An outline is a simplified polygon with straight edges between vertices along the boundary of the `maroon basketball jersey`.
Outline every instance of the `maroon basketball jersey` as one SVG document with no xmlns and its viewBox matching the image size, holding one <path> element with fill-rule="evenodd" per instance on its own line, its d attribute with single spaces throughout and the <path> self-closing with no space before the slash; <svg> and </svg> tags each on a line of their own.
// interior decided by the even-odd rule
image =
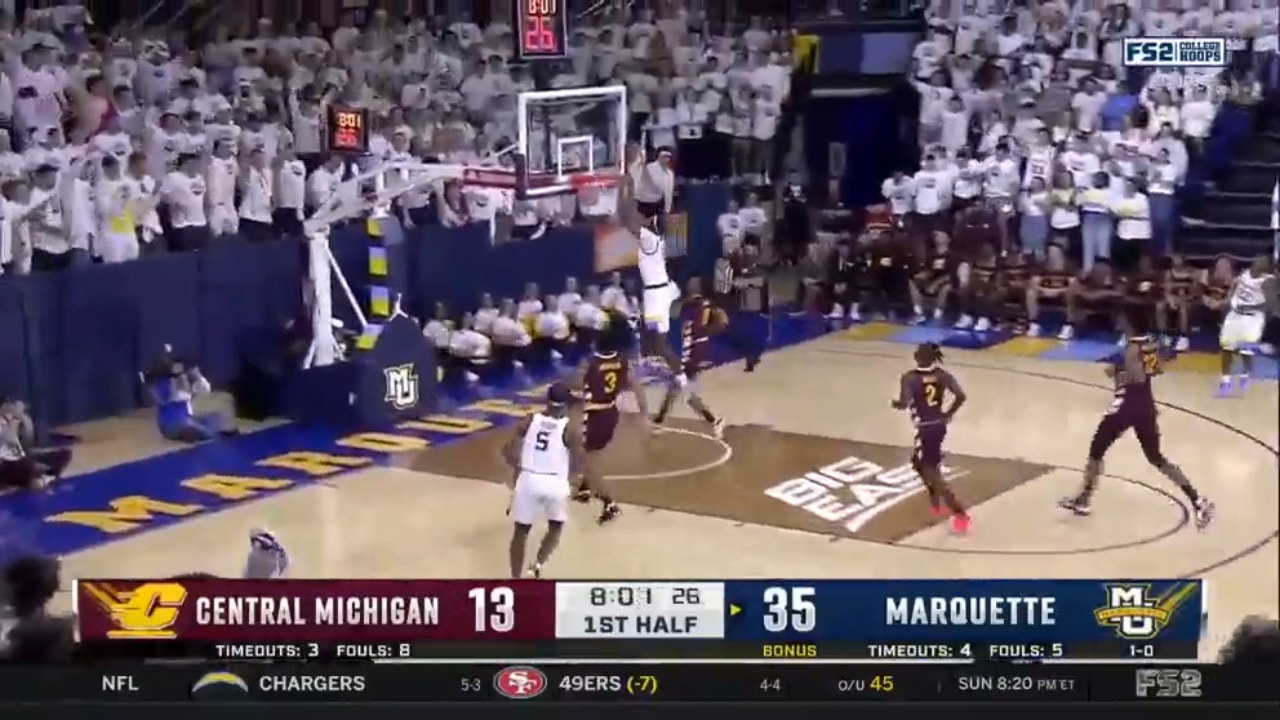
<svg viewBox="0 0 1280 720">
<path fill-rule="evenodd" d="M 946 398 L 949 393 L 953 393 L 956 386 L 954 378 L 945 370 L 938 368 L 930 369 L 914 369 L 904 373 L 901 382 L 913 423 L 918 426 L 932 425 L 946 422 Z"/>
<path fill-rule="evenodd" d="M 588 359 L 584 375 L 585 409 L 589 411 L 614 407 L 621 390 L 629 385 L 628 364 L 622 356 L 616 353 L 605 354 L 593 353 Z"/>
<path fill-rule="evenodd" d="M 714 308 L 711 302 L 699 295 L 685 301 L 681 308 L 681 360 L 684 373 L 691 378 L 707 366 L 708 342 Z"/>
<path fill-rule="evenodd" d="M 1141 375 L 1137 377 L 1132 376 L 1121 360 L 1121 365 L 1117 370 L 1115 377 L 1114 400 L 1110 412 L 1127 411 L 1155 414 L 1155 405 L 1152 378 L 1163 373 L 1163 368 L 1159 353 L 1159 344 L 1150 336 L 1137 336 L 1128 341 L 1137 346 L 1141 363 Z"/>
</svg>

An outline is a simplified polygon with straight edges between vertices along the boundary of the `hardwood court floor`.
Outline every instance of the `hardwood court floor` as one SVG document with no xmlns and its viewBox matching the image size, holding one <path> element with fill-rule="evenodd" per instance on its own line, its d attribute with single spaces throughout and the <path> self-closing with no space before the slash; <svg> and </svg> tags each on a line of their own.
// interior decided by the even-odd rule
<svg viewBox="0 0 1280 720">
<path fill-rule="evenodd" d="M 665 432 L 643 439 L 634 426 L 624 427 L 607 463 L 627 512 L 604 529 L 592 522 L 596 508 L 576 507 L 565 542 L 547 569 L 552 578 L 719 578 L 724 577 L 931 578 L 1200 577 L 1209 580 L 1210 632 L 1201 649 L 1206 658 L 1215 651 L 1245 614 L 1280 615 L 1278 530 L 1277 385 L 1261 383 L 1239 400 L 1212 400 L 1212 377 L 1173 373 L 1157 381 L 1165 450 L 1218 505 L 1217 521 L 1205 532 L 1195 531 L 1176 489 L 1145 463 L 1134 439 L 1123 439 L 1112 451 L 1092 518 L 1069 517 L 1054 502 L 1076 489 L 1088 439 L 1111 394 L 1100 366 L 955 351 L 947 359 L 971 398 L 946 440 L 951 479 L 963 499 L 976 504 L 972 534 L 957 539 L 926 514 L 923 500 L 904 471 L 910 438 L 906 417 L 888 408 L 898 375 L 909 363 L 909 346 L 829 337 L 773 353 L 753 376 L 732 367 L 713 370 L 703 381 L 704 395 L 731 425 L 722 443 L 687 416 Z M 200 569 L 231 576 L 239 572 L 248 528 L 264 524 L 279 533 L 293 549 L 298 577 L 501 577 L 509 528 L 497 450 L 507 431 L 495 429 L 453 444 L 400 455 L 395 467 L 363 471 L 104 545 L 66 558 L 67 577 L 156 575 Z"/>
</svg>

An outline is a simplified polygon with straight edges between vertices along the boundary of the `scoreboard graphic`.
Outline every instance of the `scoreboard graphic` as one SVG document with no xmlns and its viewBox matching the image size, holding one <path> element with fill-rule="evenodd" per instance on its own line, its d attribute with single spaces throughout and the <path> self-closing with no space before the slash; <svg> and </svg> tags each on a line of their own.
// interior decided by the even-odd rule
<svg viewBox="0 0 1280 720">
<path fill-rule="evenodd" d="M 77 582 L 76 595 L 81 641 L 109 648 L 174 642 L 207 643 L 215 658 L 230 659 L 268 647 L 275 658 L 306 659 L 335 655 L 375 660 L 548 658 L 619 659 L 690 658 L 709 660 L 831 660 L 973 662 L 991 660 L 1040 661 L 1152 659 L 1194 660 L 1205 616 L 1205 588 L 1200 581 L 756 581 L 548 582 L 370 581 L 94 580 Z"/>
<path fill-rule="evenodd" d="M 1196 664 L 1207 609 L 1207 586 L 1201 581 L 1166 580 L 814 581 L 803 580 L 586 582 L 397 580 L 208 580 L 106 579 L 78 581 L 73 589 L 82 656 L 115 661 L 68 668 L 55 683 L 17 666 L 0 681 L 0 699 L 37 700 L 43 691 L 55 700 L 84 702 L 151 701 L 410 703 L 476 701 L 529 704 L 576 702 L 715 702 L 1006 701 L 1276 700 L 1271 668 L 1233 668 Z M 128 660 L 179 659 L 203 662 L 129 664 Z"/>
</svg>

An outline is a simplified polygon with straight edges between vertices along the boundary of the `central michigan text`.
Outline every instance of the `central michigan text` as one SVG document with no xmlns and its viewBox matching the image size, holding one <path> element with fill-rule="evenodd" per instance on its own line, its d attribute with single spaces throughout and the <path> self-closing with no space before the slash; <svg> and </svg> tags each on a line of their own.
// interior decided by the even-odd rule
<svg viewBox="0 0 1280 720">
<path fill-rule="evenodd" d="M 935 597 L 891 597 L 886 599 L 886 625 L 895 626 L 915 625 L 920 626 L 999 626 L 1003 625 L 1026 626 L 1046 626 L 1055 624 L 1055 598 L 1028 596 L 963 596 Z"/>
<path fill-rule="evenodd" d="M 279 625 L 310 626 L 404 625 L 409 626 L 435 625 L 439 623 L 439 603 L 437 598 L 405 596 L 394 597 L 338 596 L 309 598 L 287 597 L 246 596 L 242 597 L 199 597 L 195 603 L 196 622 L 201 625 Z"/>
</svg>

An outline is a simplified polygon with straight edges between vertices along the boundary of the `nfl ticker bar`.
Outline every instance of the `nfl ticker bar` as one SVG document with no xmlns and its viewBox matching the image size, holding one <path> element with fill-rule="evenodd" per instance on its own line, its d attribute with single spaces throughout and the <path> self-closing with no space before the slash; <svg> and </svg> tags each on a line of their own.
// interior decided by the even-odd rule
<svg viewBox="0 0 1280 720">
<path fill-rule="evenodd" d="M 315 665 L 243 664 L 230 670 L 197 665 L 133 665 L 116 663 L 109 667 L 13 667 L 0 674 L 0 702 L 167 702 L 244 700 L 266 702 L 460 702 L 507 701 L 600 702 L 659 701 L 708 702 L 1063 701 L 1264 701 L 1277 699 L 1277 688 L 1266 667 L 1228 668 L 1208 665 L 1118 666 L 981 664 L 968 666 L 797 664 L 684 665 L 651 663 L 631 665 L 587 664 L 499 665 L 465 664 L 418 666 L 390 665 Z"/>
<path fill-rule="evenodd" d="M 74 592 L 81 640 L 86 652 L 122 657 L 187 655 L 193 652 L 218 660 L 369 661 L 542 658 L 635 660 L 670 657 L 705 660 L 814 661 L 841 659 L 882 662 L 963 663 L 993 660 L 1031 662 L 1098 660 L 1145 662 L 1194 659 L 1205 619 L 1205 585 L 1199 581 L 1154 580 L 968 581 L 671 581 L 599 582 L 384 580 L 93 580 L 77 582 Z"/>
</svg>

